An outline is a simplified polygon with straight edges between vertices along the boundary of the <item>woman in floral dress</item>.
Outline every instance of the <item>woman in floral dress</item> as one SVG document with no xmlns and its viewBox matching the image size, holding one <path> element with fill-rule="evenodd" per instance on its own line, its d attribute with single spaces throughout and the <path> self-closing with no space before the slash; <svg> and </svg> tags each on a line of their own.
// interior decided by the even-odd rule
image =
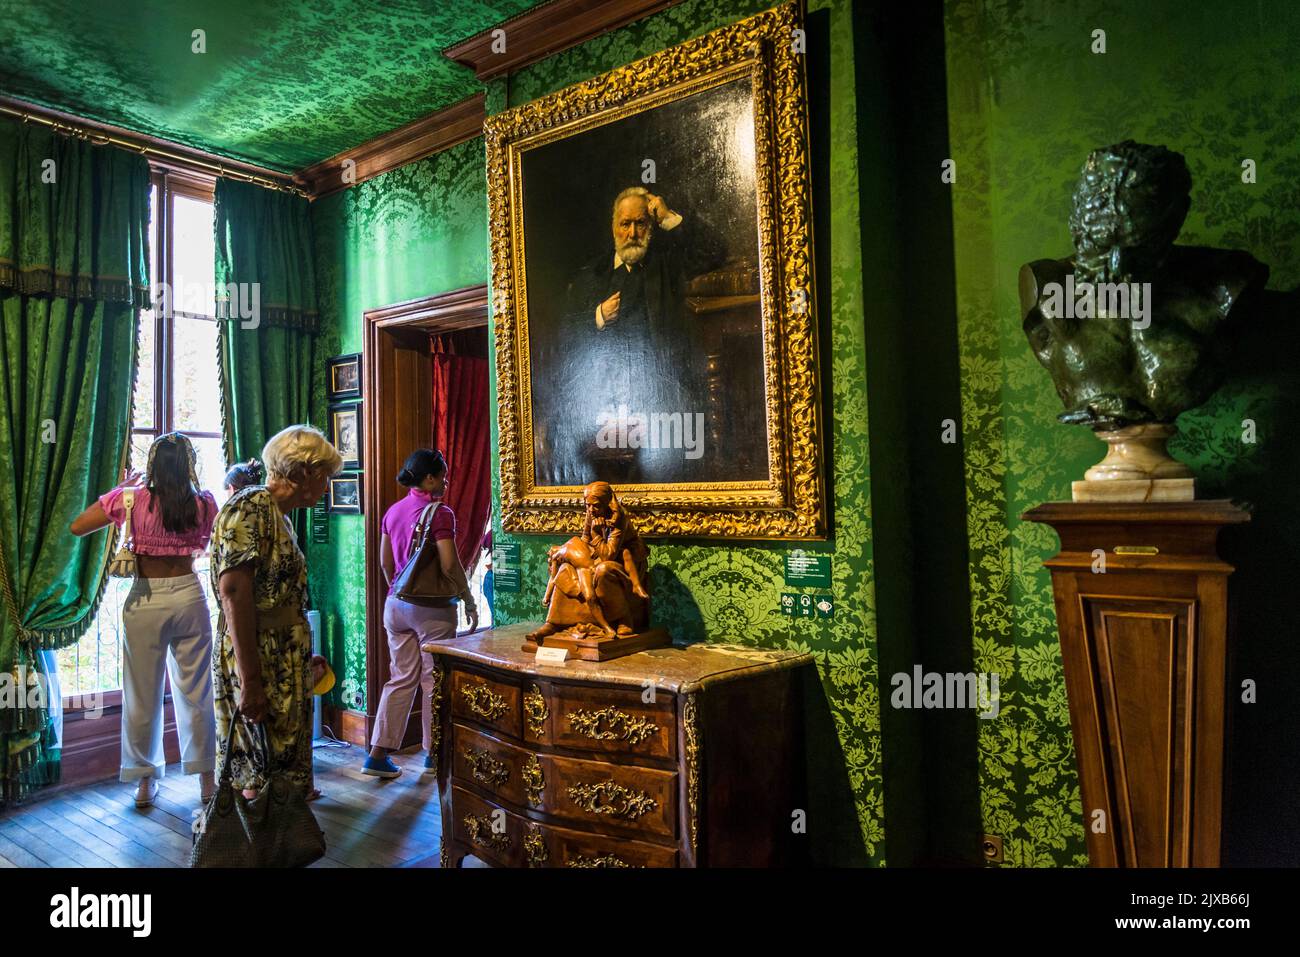
<svg viewBox="0 0 1300 957">
<path fill-rule="evenodd" d="M 230 498 L 217 516 L 211 537 L 211 581 L 221 606 L 213 657 L 214 687 L 218 742 L 217 767 L 223 766 L 225 745 L 237 708 L 241 717 L 230 748 L 233 782 L 250 798 L 263 786 L 270 771 L 278 770 L 303 788 L 305 795 L 311 793 L 312 665 L 311 633 L 304 614 L 306 594 L 305 560 L 287 516 L 294 509 L 313 506 L 322 497 L 329 479 L 342 468 L 342 457 L 316 428 L 294 425 L 278 433 L 266 444 L 261 458 L 268 471 L 267 484 L 244 487 Z M 248 723 L 263 723 L 271 754 L 269 767 L 261 762 Z"/>
</svg>

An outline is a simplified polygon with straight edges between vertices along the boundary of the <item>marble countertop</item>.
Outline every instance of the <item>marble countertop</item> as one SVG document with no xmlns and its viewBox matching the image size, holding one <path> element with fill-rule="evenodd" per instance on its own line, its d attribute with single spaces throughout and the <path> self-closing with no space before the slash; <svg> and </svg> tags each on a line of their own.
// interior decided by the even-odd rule
<svg viewBox="0 0 1300 957">
<path fill-rule="evenodd" d="M 525 636 L 541 624 L 534 622 L 509 625 L 447 640 L 425 644 L 425 650 L 474 663 L 540 677 L 632 685 L 643 688 L 651 686 L 676 693 L 693 693 L 712 683 L 729 680 L 753 673 L 814 664 L 813 656 L 809 653 L 734 644 L 702 642 L 650 649 L 602 662 L 594 662 L 571 659 L 560 664 L 537 663 L 533 653 L 523 650 Z"/>
</svg>

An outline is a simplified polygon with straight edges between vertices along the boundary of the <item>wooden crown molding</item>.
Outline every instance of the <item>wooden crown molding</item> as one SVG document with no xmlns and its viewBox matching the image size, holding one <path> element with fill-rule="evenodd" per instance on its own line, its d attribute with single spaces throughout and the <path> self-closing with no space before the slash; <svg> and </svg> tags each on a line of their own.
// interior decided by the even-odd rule
<svg viewBox="0 0 1300 957">
<path fill-rule="evenodd" d="M 682 0 L 553 0 L 522 13 L 474 36 L 445 49 L 442 54 L 455 62 L 473 69 L 478 80 L 484 80 L 506 73 L 513 72 L 561 51 L 675 5 Z M 493 50 L 495 30 L 505 30 L 505 49 L 501 53 Z"/>
<path fill-rule="evenodd" d="M 293 178 L 314 199 L 337 192 L 480 135 L 485 117 L 484 94 L 479 93 L 298 171 Z"/>
<path fill-rule="evenodd" d="M 454 290 L 436 295 L 375 308 L 364 311 L 364 324 L 382 327 L 427 327 L 438 333 L 486 325 L 488 318 L 488 288 L 486 283 Z"/>
<path fill-rule="evenodd" d="M 515 71 L 558 52 L 672 6 L 682 0 L 551 0 L 443 51 L 447 57 L 474 70 L 480 80 Z M 479 93 L 296 172 L 292 178 L 313 200 L 342 190 L 481 135 L 485 118 L 485 94 Z M 506 53 L 493 52 L 493 30 L 506 30 Z M 354 164 L 344 177 L 347 163 Z"/>
</svg>

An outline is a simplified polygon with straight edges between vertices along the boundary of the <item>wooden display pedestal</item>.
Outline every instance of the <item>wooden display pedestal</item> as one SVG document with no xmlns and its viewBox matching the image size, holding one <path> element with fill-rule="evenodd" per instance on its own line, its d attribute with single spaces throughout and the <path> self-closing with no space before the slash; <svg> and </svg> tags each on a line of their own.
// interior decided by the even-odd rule
<svg viewBox="0 0 1300 957">
<path fill-rule="evenodd" d="M 653 628 L 636 634 L 612 638 L 591 636 L 586 634 L 563 631 L 536 640 L 528 639 L 522 646 L 523 651 L 534 653 L 541 647 L 567 649 L 571 657 L 587 661 L 606 661 L 652 648 L 667 647 L 673 643 L 667 631 L 661 628 Z"/>
<path fill-rule="evenodd" d="M 1217 556 L 1217 537 L 1224 526 L 1249 521 L 1249 515 L 1224 500 L 1152 503 L 1046 502 L 1021 517 L 1053 526 L 1061 539 L 1061 552 L 1045 563 L 1051 573 L 1091 864 L 1109 867 L 1216 867 L 1220 862 L 1227 703 L 1228 577 L 1234 569 Z"/>
</svg>

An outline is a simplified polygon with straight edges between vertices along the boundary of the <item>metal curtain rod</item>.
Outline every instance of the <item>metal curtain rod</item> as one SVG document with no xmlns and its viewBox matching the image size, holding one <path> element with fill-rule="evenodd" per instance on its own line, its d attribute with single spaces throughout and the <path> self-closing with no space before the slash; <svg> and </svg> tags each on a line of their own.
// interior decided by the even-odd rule
<svg viewBox="0 0 1300 957">
<path fill-rule="evenodd" d="M 97 145 L 113 145 L 175 164 L 183 169 L 196 170 L 223 178 L 250 183 L 265 188 L 289 193 L 310 199 L 309 193 L 300 187 L 282 183 L 270 178 L 226 168 L 224 164 L 181 155 L 144 143 L 121 139 L 98 130 L 19 109 L 0 102 L 0 112 L 28 122 L 36 122 L 46 126 L 58 133 L 86 140 Z"/>
</svg>

